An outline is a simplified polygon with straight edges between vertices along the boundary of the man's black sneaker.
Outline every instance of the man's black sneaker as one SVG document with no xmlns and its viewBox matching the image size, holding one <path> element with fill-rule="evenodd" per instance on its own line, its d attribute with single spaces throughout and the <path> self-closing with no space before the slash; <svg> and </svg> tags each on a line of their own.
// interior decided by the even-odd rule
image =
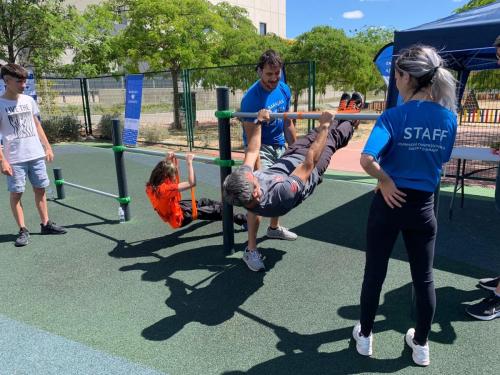
<svg viewBox="0 0 500 375">
<path fill-rule="evenodd" d="M 341 97 L 340 100 L 337 111 L 340 112 L 345 111 L 347 108 L 348 102 L 350 101 L 351 97 L 351 95 L 347 93 L 344 92 Z"/>
<path fill-rule="evenodd" d="M 30 235 L 28 230 L 26 230 L 28 229 L 24 227 L 20 229 L 19 232 L 18 236 L 15 242 L 15 246 L 18 247 L 26 246 L 29 242 Z"/>
<path fill-rule="evenodd" d="M 46 225 L 41 224 L 41 234 L 43 235 L 56 234 L 64 234 L 67 232 L 65 228 L 61 226 L 55 225 L 57 224 L 49 220 Z"/>
<path fill-rule="evenodd" d="M 364 99 L 362 95 L 358 92 L 353 92 L 349 101 L 347 105 L 346 112 L 355 113 L 356 113 L 360 112 L 364 105 Z"/>
<path fill-rule="evenodd" d="M 484 289 L 488 290 L 495 291 L 499 282 L 500 282 L 500 277 L 495 277 L 497 278 L 488 278 L 480 279 L 478 282 L 478 286 Z"/>
<path fill-rule="evenodd" d="M 480 302 L 474 305 L 472 305 L 466 308 L 466 312 L 473 317 L 485 321 L 492 320 L 500 316 L 500 297 L 493 295 L 493 296 L 486 298 Z"/>
</svg>

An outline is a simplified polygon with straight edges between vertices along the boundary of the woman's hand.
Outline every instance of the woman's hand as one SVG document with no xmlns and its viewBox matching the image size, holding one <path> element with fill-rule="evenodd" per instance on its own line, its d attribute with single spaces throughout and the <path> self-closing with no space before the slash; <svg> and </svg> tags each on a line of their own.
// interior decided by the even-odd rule
<svg viewBox="0 0 500 375">
<path fill-rule="evenodd" d="M 407 201 L 403 198 L 407 195 L 405 193 L 397 189 L 396 185 L 395 185 L 393 180 L 389 176 L 388 178 L 379 181 L 375 189 L 375 192 L 380 191 L 387 205 L 392 209 L 396 207 L 402 207 L 402 203 L 404 203 Z"/>
</svg>

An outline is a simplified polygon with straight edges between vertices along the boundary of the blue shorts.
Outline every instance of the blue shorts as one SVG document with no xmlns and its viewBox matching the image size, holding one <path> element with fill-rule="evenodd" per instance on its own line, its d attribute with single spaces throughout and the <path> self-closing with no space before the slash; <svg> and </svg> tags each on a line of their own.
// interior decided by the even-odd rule
<svg viewBox="0 0 500 375">
<path fill-rule="evenodd" d="M 286 146 L 274 145 L 268 145 L 262 144 L 259 152 L 260 156 L 261 168 L 263 170 L 270 168 L 274 164 L 281 158 L 286 150 Z"/>
<path fill-rule="evenodd" d="M 37 159 L 15 164 L 10 164 L 13 172 L 13 176 L 7 176 L 8 191 L 14 193 L 21 193 L 25 191 L 26 179 L 27 175 L 31 183 L 34 188 L 45 188 L 50 185 L 50 181 L 48 177 L 46 169 L 45 158 Z"/>
</svg>

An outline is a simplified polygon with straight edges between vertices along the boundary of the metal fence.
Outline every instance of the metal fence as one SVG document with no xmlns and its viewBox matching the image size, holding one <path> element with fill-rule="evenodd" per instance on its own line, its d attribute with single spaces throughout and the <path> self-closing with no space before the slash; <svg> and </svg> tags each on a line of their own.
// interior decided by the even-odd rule
<svg viewBox="0 0 500 375">
<path fill-rule="evenodd" d="M 191 69 L 185 71 L 184 99 L 192 106 L 187 111 L 187 121 L 190 132 L 190 147 L 219 150 L 217 118 L 214 113 L 216 106 L 216 86 L 227 86 L 230 90 L 230 109 L 239 110 L 242 97 L 244 93 L 258 78 L 255 72 L 255 64 L 250 65 L 227 66 L 211 68 Z M 314 110 L 314 90 L 315 68 L 313 62 L 294 62 L 285 64 L 286 80 L 292 91 L 292 107 L 300 110 Z M 231 133 L 232 149 L 236 151 L 243 151 L 242 132 L 241 122 L 237 119 L 231 119 Z M 306 120 L 299 120 L 296 124 L 298 134 L 305 134 L 313 122 Z"/>
</svg>

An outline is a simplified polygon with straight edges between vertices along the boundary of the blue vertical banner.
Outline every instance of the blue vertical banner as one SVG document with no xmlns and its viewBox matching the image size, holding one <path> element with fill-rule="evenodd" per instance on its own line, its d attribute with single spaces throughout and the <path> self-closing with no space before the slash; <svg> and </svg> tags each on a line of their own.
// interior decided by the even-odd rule
<svg viewBox="0 0 500 375">
<path fill-rule="evenodd" d="M 375 64 L 387 86 L 389 85 L 390 74 L 392 61 L 393 49 L 393 42 L 383 47 L 377 54 L 373 60 Z"/>
<path fill-rule="evenodd" d="M 137 144 L 138 132 L 140 121 L 142 98 L 143 74 L 126 75 L 126 87 L 125 110 L 125 120 L 123 134 L 123 144 L 127 146 L 136 146 Z"/>
</svg>

